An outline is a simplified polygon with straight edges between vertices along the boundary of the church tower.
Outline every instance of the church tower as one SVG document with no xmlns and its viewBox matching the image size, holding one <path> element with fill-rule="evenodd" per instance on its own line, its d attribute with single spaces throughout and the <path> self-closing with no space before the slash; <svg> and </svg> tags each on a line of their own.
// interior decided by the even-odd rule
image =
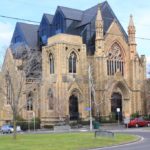
<svg viewBox="0 0 150 150">
<path fill-rule="evenodd" d="M 135 58 L 136 52 L 136 45 L 135 36 L 136 30 L 134 24 L 132 15 L 130 15 L 130 19 L 128 29 L 128 37 L 129 43 L 130 55 L 130 59 L 134 60 L 133 59 Z"/>
<path fill-rule="evenodd" d="M 104 44 L 103 29 L 103 21 L 100 8 L 100 4 L 98 7 L 97 15 L 96 16 L 95 27 L 96 31 L 95 46 L 95 56 L 102 56 L 102 55 L 104 51 Z"/>
</svg>

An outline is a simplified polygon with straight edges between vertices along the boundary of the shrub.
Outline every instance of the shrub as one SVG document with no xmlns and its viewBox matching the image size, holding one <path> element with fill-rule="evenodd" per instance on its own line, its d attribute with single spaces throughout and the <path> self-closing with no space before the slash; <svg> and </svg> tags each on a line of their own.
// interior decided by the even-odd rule
<svg viewBox="0 0 150 150">
<path fill-rule="evenodd" d="M 90 121 L 81 121 L 81 123 L 79 124 L 85 125 L 89 125 L 90 123 Z"/>
<path fill-rule="evenodd" d="M 35 129 L 40 129 L 40 125 L 41 123 L 40 118 L 36 117 L 38 118 L 35 118 Z M 34 120 L 33 118 L 30 122 L 30 129 L 34 129 Z"/>
<path fill-rule="evenodd" d="M 21 130 L 25 131 L 29 129 L 34 129 L 34 119 L 33 119 L 30 121 L 26 120 L 19 116 L 17 118 L 17 125 L 21 127 Z M 35 118 L 35 129 L 40 129 L 40 125 L 41 123 L 40 118 Z"/>
<path fill-rule="evenodd" d="M 78 126 L 76 125 L 79 123 L 76 122 L 71 122 L 68 124 L 72 127 Z"/>
<path fill-rule="evenodd" d="M 24 131 L 28 129 L 28 125 L 26 120 L 19 116 L 17 118 L 17 125 L 21 127 L 21 131 L 22 130 Z"/>
<path fill-rule="evenodd" d="M 150 115 L 146 115 L 142 117 L 145 119 L 146 120 L 150 120 Z"/>
<path fill-rule="evenodd" d="M 112 113 L 108 116 L 101 116 L 100 119 L 100 123 L 116 123 L 117 122 L 115 113 Z"/>
<path fill-rule="evenodd" d="M 131 114 L 131 119 L 138 118 L 140 116 L 138 111 L 137 113 L 136 111 L 136 113 Z"/>
<path fill-rule="evenodd" d="M 52 125 L 44 125 L 43 128 L 48 129 L 53 129 L 55 127 Z"/>
</svg>

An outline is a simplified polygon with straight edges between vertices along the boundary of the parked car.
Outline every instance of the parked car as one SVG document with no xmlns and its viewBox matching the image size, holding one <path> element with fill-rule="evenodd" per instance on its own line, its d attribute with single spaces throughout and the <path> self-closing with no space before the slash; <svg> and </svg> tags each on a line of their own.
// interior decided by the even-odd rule
<svg viewBox="0 0 150 150">
<path fill-rule="evenodd" d="M 150 127 L 150 121 L 145 120 L 141 117 L 137 118 L 131 119 L 129 123 L 124 125 L 127 127 L 137 127 L 135 128 L 147 126 Z"/>
<path fill-rule="evenodd" d="M 4 125 L 1 127 L 1 131 L 4 135 L 4 133 L 10 133 L 14 132 L 14 129 L 12 125 Z M 17 132 L 21 132 L 21 127 L 19 126 L 17 126 L 16 129 Z"/>
<path fill-rule="evenodd" d="M 1 132 L 4 134 L 5 133 L 12 133 L 14 130 L 12 125 L 3 125 L 1 128 Z"/>
</svg>

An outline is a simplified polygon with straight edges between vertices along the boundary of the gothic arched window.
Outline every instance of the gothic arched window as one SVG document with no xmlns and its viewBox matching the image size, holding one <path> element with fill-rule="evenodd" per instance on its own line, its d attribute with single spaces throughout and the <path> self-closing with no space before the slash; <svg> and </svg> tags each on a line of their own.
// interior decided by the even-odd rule
<svg viewBox="0 0 150 150">
<path fill-rule="evenodd" d="M 50 74 L 54 74 L 54 59 L 52 54 L 50 54 L 49 57 L 49 61 L 50 65 L 49 63 L 50 67 Z"/>
<path fill-rule="evenodd" d="M 107 75 L 111 76 L 112 75 L 113 75 L 117 72 L 119 71 L 119 73 L 120 71 L 123 76 L 124 74 L 124 60 L 122 52 L 120 46 L 116 43 L 114 43 L 111 48 L 111 49 L 108 54 L 107 65 Z"/>
<path fill-rule="evenodd" d="M 51 110 L 55 109 L 54 108 L 54 100 L 53 93 L 51 89 L 49 89 L 48 92 L 48 108 Z"/>
<path fill-rule="evenodd" d="M 33 94 L 34 93 L 30 92 L 29 93 L 27 96 L 27 111 L 33 110 Z"/>
<path fill-rule="evenodd" d="M 76 69 L 77 65 L 76 67 L 77 63 L 77 57 L 75 53 L 76 52 L 72 52 L 70 55 L 69 60 L 69 73 L 76 73 Z"/>
</svg>

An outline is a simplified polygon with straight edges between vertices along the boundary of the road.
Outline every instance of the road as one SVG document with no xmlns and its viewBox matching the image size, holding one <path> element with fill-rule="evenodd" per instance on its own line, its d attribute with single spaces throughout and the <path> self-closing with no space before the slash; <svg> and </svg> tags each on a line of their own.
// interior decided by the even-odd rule
<svg viewBox="0 0 150 150">
<path fill-rule="evenodd" d="M 143 137 L 142 140 L 139 141 L 139 142 L 127 144 L 118 146 L 103 148 L 93 149 L 96 150 L 150 150 L 150 130 L 136 130 L 138 131 L 134 131 L 130 132 L 131 131 L 123 132 L 124 133 L 125 133 L 137 135 Z"/>
</svg>

